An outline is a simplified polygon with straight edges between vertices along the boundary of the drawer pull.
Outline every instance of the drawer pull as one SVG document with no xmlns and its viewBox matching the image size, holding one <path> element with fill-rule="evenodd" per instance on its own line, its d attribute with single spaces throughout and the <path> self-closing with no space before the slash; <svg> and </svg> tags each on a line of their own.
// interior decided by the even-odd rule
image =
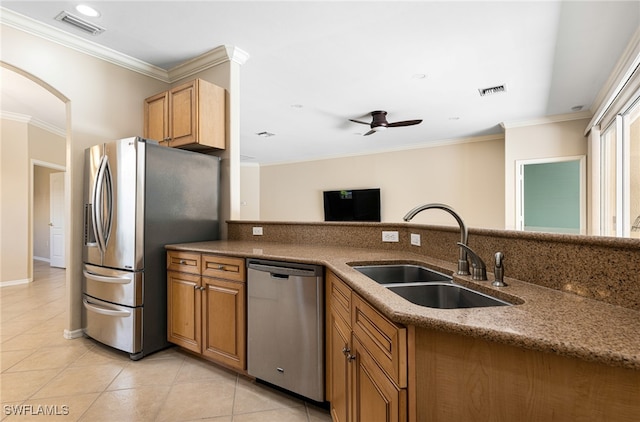
<svg viewBox="0 0 640 422">
<path fill-rule="evenodd" d="M 179 262 L 179 264 L 184 265 L 188 264 L 187 263 L 187 261 L 183 259 L 182 258 Z"/>
</svg>

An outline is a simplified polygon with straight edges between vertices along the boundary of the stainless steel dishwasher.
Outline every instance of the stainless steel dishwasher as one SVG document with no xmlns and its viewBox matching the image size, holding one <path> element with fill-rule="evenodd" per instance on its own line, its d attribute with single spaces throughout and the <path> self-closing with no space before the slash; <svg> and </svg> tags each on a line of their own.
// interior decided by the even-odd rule
<svg viewBox="0 0 640 422">
<path fill-rule="evenodd" d="M 247 361 L 248 373 L 257 378 L 318 402 L 324 402 L 324 308 L 323 267 L 312 265 L 251 259 L 247 261 L 248 273 L 248 286 Z"/>
</svg>

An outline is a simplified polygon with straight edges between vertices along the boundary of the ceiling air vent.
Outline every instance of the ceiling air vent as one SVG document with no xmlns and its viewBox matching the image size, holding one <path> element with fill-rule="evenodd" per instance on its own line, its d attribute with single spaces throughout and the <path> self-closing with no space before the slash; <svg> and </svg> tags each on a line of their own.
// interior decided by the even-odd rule
<svg viewBox="0 0 640 422">
<path fill-rule="evenodd" d="M 503 84 L 502 85 L 486 88 L 482 88 L 478 89 L 479 92 L 481 96 L 483 96 L 506 92 L 506 86 L 507 85 Z"/>
<path fill-rule="evenodd" d="M 54 19 L 71 25 L 83 31 L 92 35 L 97 35 L 105 31 L 105 29 L 71 14 L 69 12 L 63 11 Z"/>
</svg>

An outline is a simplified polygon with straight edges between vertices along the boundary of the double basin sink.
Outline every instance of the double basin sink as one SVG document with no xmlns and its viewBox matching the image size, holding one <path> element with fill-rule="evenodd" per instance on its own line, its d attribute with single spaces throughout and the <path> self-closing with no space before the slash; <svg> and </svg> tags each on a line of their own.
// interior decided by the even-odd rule
<svg viewBox="0 0 640 422">
<path fill-rule="evenodd" d="M 407 264 L 399 264 L 397 265 L 357 265 L 352 267 L 356 270 L 409 301 L 415 304 L 431 308 L 450 309 L 501 306 L 510 306 L 511 304 L 502 300 L 454 283 L 452 277 L 428 268 L 417 265 Z"/>
</svg>

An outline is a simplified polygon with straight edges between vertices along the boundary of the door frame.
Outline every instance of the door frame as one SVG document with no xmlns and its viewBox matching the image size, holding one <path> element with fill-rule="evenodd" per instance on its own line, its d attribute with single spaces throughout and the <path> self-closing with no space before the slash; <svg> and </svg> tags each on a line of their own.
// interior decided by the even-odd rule
<svg viewBox="0 0 640 422">
<path fill-rule="evenodd" d="M 65 172 L 67 171 L 66 167 L 57 164 L 34 159 L 30 159 L 29 196 L 29 219 L 28 217 L 29 225 L 29 261 L 31 281 L 33 281 L 33 249 L 34 214 L 33 210 L 34 204 L 34 191 L 35 171 L 35 167 L 38 166 L 60 171 Z M 66 184 L 67 175 L 65 173 L 65 199 L 64 197 L 65 208 L 68 206 L 69 200 L 69 193 Z M 70 222 L 68 220 L 68 213 L 65 209 L 65 222 L 66 226 L 65 231 L 65 238 L 68 231 L 67 229 Z M 65 252 L 65 267 L 68 267 L 68 254 Z M 68 248 L 64 251 L 67 252 Z"/>
<path fill-rule="evenodd" d="M 587 178 L 586 171 L 586 155 L 554 157 L 536 159 L 516 160 L 515 170 L 516 190 L 515 194 L 516 208 L 515 219 L 514 223 L 515 230 L 524 231 L 524 165 L 539 164 L 555 163 L 573 161 L 579 161 L 580 199 L 580 216 L 579 231 L 581 235 L 587 234 L 587 203 L 586 182 Z"/>
</svg>

